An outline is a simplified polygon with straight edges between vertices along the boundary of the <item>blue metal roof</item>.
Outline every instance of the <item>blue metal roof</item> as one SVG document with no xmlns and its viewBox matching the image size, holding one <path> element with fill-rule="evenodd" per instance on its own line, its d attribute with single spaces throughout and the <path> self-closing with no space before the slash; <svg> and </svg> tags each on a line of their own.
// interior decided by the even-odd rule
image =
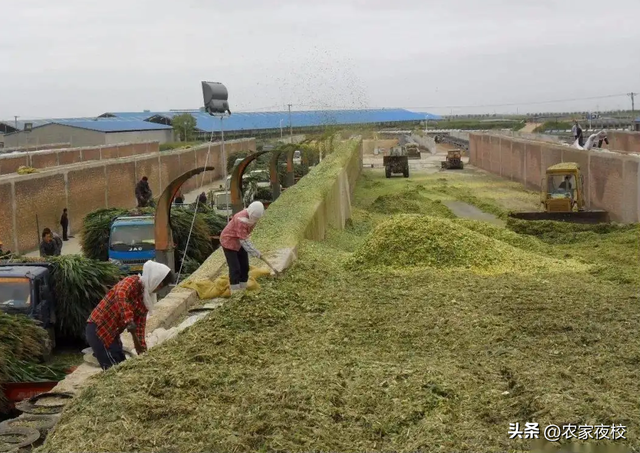
<svg viewBox="0 0 640 453">
<path fill-rule="evenodd" d="M 53 121 L 49 119 L 41 119 L 37 120 L 17 120 L 17 127 L 19 131 L 24 130 L 25 123 L 32 123 L 32 127 L 36 127 L 51 123 Z M 0 123 L 8 126 L 12 128 L 16 128 L 16 121 L 12 120 L 7 120 L 3 121 L 0 121 Z"/>
<path fill-rule="evenodd" d="M 435 115 L 411 112 L 403 109 L 378 109 L 374 110 L 336 110 L 314 111 L 299 111 L 291 112 L 291 119 L 292 127 L 309 127 L 329 125 L 337 125 L 404 122 L 413 121 L 422 121 L 426 119 L 440 119 Z M 289 111 L 279 112 L 245 112 L 235 113 L 224 119 L 224 131 L 259 130 L 285 128 L 289 127 Z M 174 116 L 189 112 L 196 120 L 196 129 L 205 132 L 220 132 L 220 119 L 203 112 L 197 111 L 182 112 L 178 111 L 166 111 L 164 112 L 150 112 L 146 113 L 136 112 L 111 113 L 122 118 L 140 118 L 147 115 L 147 121 L 154 118 L 163 118 L 171 120 Z"/>
<path fill-rule="evenodd" d="M 58 124 L 85 129 L 103 132 L 119 132 L 136 131 L 159 130 L 169 130 L 173 128 L 170 126 L 144 121 L 138 119 L 124 118 L 77 118 L 73 119 L 56 119 L 51 122 Z"/>
<path fill-rule="evenodd" d="M 432 114 L 427 112 L 415 112 L 417 113 L 424 116 L 424 119 L 429 120 L 442 120 L 443 118 L 439 115 Z"/>
<path fill-rule="evenodd" d="M 150 112 L 107 112 L 99 116 L 99 118 L 122 118 L 138 120 L 142 121 L 146 120 L 151 117 L 157 115 L 164 113 L 162 112 L 154 112 L 148 111 Z"/>
</svg>

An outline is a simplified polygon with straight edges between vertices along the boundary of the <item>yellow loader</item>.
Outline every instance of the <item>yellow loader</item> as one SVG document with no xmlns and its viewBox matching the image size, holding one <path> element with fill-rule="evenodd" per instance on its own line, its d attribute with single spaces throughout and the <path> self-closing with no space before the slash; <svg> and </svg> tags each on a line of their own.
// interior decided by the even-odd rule
<svg viewBox="0 0 640 453">
<path fill-rule="evenodd" d="M 584 195 L 584 179 L 578 163 L 566 162 L 551 166 L 547 169 L 546 174 L 541 183 L 541 201 L 544 211 L 540 212 L 530 212 L 510 213 L 510 217 L 523 220 L 548 220 L 587 224 L 610 223 L 609 212 L 601 210 L 586 210 Z"/>
</svg>

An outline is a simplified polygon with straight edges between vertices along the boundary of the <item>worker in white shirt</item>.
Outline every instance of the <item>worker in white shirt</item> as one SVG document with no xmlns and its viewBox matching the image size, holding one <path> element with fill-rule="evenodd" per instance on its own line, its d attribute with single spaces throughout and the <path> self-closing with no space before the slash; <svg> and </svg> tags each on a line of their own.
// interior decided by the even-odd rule
<svg viewBox="0 0 640 453">
<path fill-rule="evenodd" d="M 593 149 L 596 145 L 597 141 L 597 148 L 601 148 L 604 141 L 607 145 L 609 144 L 607 135 L 606 131 L 603 130 L 596 134 L 592 134 L 587 140 L 583 148 L 587 150 Z"/>
</svg>

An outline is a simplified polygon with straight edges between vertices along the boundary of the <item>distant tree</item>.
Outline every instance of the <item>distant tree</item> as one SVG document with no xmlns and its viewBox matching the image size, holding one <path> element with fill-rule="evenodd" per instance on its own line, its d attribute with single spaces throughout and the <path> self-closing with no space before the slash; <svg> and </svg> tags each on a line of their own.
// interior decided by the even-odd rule
<svg viewBox="0 0 640 453">
<path fill-rule="evenodd" d="M 175 132 L 180 141 L 186 142 L 193 138 L 196 125 L 196 119 L 189 113 L 184 113 L 173 117 L 172 125 Z"/>
</svg>

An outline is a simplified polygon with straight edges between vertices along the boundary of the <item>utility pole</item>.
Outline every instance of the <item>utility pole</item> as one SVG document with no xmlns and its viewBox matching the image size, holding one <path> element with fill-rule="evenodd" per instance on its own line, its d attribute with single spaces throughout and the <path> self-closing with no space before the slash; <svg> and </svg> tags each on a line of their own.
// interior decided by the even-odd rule
<svg viewBox="0 0 640 453">
<path fill-rule="evenodd" d="M 631 99 L 632 109 L 632 113 L 635 113 L 635 96 L 639 94 L 637 93 L 631 92 L 627 94 Z M 634 114 L 633 116 L 635 116 Z"/>
<path fill-rule="evenodd" d="M 291 110 L 292 104 L 288 104 L 289 114 L 289 119 L 290 137 L 290 141 L 291 145 L 293 143 L 292 132 L 292 125 L 291 114 Z"/>
<path fill-rule="evenodd" d="M 16 131 L 16 147 L 20 146 L 19 145 L 19 136 L 18 132 L 19 132 L 18 128 L 18 124 L 17 119 L 18 121 L 19 116 L 14 116 L 14 124 Z"/>
</svg>

